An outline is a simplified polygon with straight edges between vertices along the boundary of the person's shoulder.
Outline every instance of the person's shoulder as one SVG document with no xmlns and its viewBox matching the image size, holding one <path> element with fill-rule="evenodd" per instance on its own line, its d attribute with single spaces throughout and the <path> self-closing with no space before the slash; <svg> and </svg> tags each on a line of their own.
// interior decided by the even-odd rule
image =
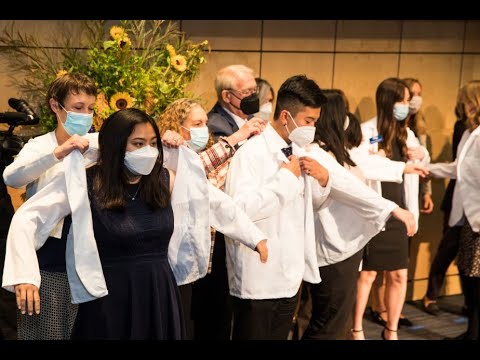
<svg viewBox="0 0 480 360">
<path fill-rule="evenodd" d="M 55 146 L 57 145 L 55 135 L 55 131 L 52 131 L 47 133 L 30 138 L 26 144 L 25 143 L 24 148 L 39 147 L 46 148 L 44 147 L 51 146 Z"/>
<path fill-rule="evenodd" d="M 369 128 L 374 127 L 376 126 L 377 118 L 376 116 L 367 120 L 362 123 L 361 124 L 361 128 Z"/>
<path fill-rule="evenodd" d="M 209 125 L 213 120 L 213 122 L 221 120 L 223 121 L 225 118 L 225 116 L 223 114 L 215 112 L 212 112 L 208 113 L 208 121 Z"/>
</svg>

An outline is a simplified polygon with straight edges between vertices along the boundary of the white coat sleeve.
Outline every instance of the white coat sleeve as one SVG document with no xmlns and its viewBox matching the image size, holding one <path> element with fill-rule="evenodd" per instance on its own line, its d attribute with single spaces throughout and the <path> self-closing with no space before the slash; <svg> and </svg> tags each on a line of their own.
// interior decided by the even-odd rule
<svg viewBox="0 0 480 360">
<path fill-rule="evenodd" d="M 57 163 L 61 161 L 56 158 L 51 148 L 43 143 L 41 137 L 39 138 L 35 138 L 28 141 L 10 165 L 6 167 L 3 176 L 6 185 L 14 188 L 18 188 L 26 185 L 36 180 L 45 172 Z"/>
<path fill-rule="evenodd" d="M 71 212 L 68 200 L 65 180 L 64 176 L 57 176 L 48 184 L 22 205 L 15 213 L 12 220 L 7 238 L 5 262 L 3 276 L 2 287 L 9 291 L 14 292 L 14 285 L 22 283 L 26 283 L 33 284 L 40 288 L 40 274 L 36 251 L 43 245 L 58 222 Z"/>
<path fill-rule="evenodd" d="M 463 207 L 466 216 L 474 232 L 480 232 L 480 152 L 480 137 L 476 137 L 475 141 L 472 145 L 461 164 L 461 169 L 462 193 L 468 194 L 468 196 L 462 196 Z"/>
<path fill-rule="evenodd" d="M 457 162 L 456 160 L 450 163 L 440 163 L 428 164 L 427 167 L 429 171 L 431 176 L 438 178 L 447 178 L 456 179 L 457 175 Z"/>
<path fill-rule="evenodd" d="M 308 180 L 311 182 L 312 186 L 312 200 L 313 210 L 315 211 L 319 209 L 320 209 L 323 204 L 327 199 L 331 191 L 331 175 L 329 172 L 329 177 L 327 183 L 325 187 L 322 187 L 319 182 L 315 179 L 311 177 L 308 177 Z"/>
<path fill-rule="evenodd" d="M 388 219 L 392 211 L 399 206 L 394 203 L 384 198 L 364 183 L 349 171 L 336 162 L 335 160 L 326 154 L 323 157 L 320 149 L 315 153 L 322 158 L 317 160 L 329 170 L 329 180 L 331 189 L 329 196 L 332 199 L 340 202 L 351 208 L 367 221 L 380 224 L 384 224 Z"/>
<path fill-rule="evenodd" d="M 254 154 L 243 151 L 237 151 L 231 162 L 227 176 L 225 192 L 232 197 L 234 201 L 249 217 L 253 222 L 266 219 L 278 213 L 282 207 L 296 198 L 302 189 L 302 184 L 300 179 L 296 177 L 293 173 L 285 168 L 280 168 L 275 174 L 265 181 L 262 178 L 263 168 L 258 159 L 253 158 Z"/>
<path fill-rule="evenodd" d="M 209 183 L 210 215 L 210 225 L 214 228 L 233 240 L 235 240 L 254 250 L 259 242 L 267 237 L 256 226 L 250 219 L 234 202 L 231 197 L 227 195 Z"/>
<path fill-rule="evenodd" d="M 380 181 L 401 183 L 403 180 L 403 173 L 406 164 L 401 161 L 394 161 L 379 155 L 370 153 L 370 145 L 369 140 L 364 136 L 361 143 L 358 148 L 351 149 L 350 154 L 351 158 L 362 171 L 366 179 Z"/>
</svg>

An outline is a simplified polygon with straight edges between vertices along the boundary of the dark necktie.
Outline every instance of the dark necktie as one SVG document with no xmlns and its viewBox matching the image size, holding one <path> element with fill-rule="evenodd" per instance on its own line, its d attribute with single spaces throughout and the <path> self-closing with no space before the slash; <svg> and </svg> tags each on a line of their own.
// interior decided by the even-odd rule
<svg viewBox="0 0 480 360">
<path fill-rule="evenodd" d="M 291 155 L 292 155 L 292 149 L 291 145 L 287 147 L 281 149 L 283 153 L 284 153 L 287 158 Z"/>
</svg>

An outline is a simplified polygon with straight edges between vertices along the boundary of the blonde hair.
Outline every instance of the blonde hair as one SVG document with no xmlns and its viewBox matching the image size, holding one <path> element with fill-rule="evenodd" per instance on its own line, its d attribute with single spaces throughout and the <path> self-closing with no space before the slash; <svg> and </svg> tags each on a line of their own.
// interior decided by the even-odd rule
<svg viewBox="0 0 480 360">
<path fill-rule="evenodd" d="M 465 105 L 471 104 L 475 105 L 476 113 L 473 118 L 473 122 L 478 126 L 480 123 L 480 80 L 472 80 L 467 83 L 462 89 L 459 95 L 459 101 Z M 468 118 L 468 113 L 467 116 Z"/>
<path fill-rule="evenodd" d="M 160 131 L 160 135 L 163 136 L 166 131 L 169 130 L 174 131 L 180 134 L 182 133 L 182 126 L 194 107 L 198 106 L 203 109 L 203 106 L 199 103 L 191 99 L 185 98 L 180 98 L 168 105 L 165 109 L 159 116 L 156 120 L 157 125 Z M 207 148 L 213 145 L 213 138 L 210 133 L 208 144 L 207 142 Z"/>
<path fill-rule="evenodd" d="M 221 69 L 217 72 L 215 80 L 214 85 L 218 100 L 222 100 L 222 91 L 228 89 L 235 89 L 238 81 L 243 78 L 247 76 L 254 76 L 254 71 L 250 68 L 246 66 L 242 65 L 230 65 Z"/>
</svg>

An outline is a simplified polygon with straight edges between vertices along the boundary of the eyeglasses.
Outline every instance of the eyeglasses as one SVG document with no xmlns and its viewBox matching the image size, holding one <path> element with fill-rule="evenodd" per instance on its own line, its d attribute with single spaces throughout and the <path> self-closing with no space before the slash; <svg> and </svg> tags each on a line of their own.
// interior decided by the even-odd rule
<svg viewBox="0 0 480 360">
<path fill-rule="evenodd" d="M 255 93 L 257 93 L 257 87 L 254 88 L 252 88 L 243 90 L 239 91 L 241 90 L 230 89 L 226 89 L 227 91 L 236 92 L 240 94 L 244 97 L 250 96 L 251 95 Z"/>
</svg>

